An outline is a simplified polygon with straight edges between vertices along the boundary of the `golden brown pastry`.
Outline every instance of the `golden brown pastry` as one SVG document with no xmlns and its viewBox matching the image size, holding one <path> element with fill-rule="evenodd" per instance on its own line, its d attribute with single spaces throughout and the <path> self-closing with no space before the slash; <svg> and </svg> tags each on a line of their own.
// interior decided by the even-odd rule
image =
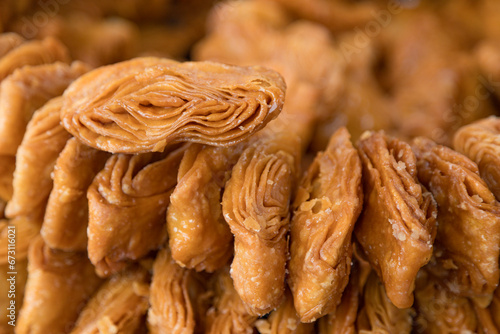
<svg viewBox="0 0 500 334">
<path fill-rule="evenodd" d="M 282 73 L 287 81 L 287 99 L 281 115 L 253 139 L 240 158 L 225 189 L 223 197 L 223 208 L 224 216 L 235 235 L 235 256 L 232 266 L 232 275 L 236 289 L 245 303 L 257 314 L 263 314 L 278 306 L 283 295 L 284 257 L 286 250 L 284 235 L 289 223 L 289 201 L 301 154 L 308 145 L 316 116 L 337 97 L 335 93 L 340 84 L 338 57 L 334 51 L 332 42 L 325 28 L 309 23 L 302 22 L 288 26 L 289 18 L 279 6 L 270 2 L 231 2 L 217 7 L 210 17 L 210 34 L 194 49 L 195 59 L 209 59 L 237 64 L 262 63 Z M 284 171 L 273 175 L 267 172 L 264 164 L 271 166 L 274 160 L 291 171 L 288 176 Z M 299 141 L 295 149 L 291 147 L 295 141 Z"/>
<path fill-rule="evenodd" d="M 279 5 L 270 1 L 230 1 L 220 4 L 212 9 L 207 20 L 207 35 L 193 47 L 193 57 L 197 60 L 208 60 L 240 65 L 246 65 L 258 63 L 262 64 L 269 55 L 269 49 L 274 49 L 275 45 L 269 43 L 270 40 L 274 40 L 276 36 L 276 30 L 283 28 L 290 22 L 291 18 Z"/>
<path fill-rule="evenodd" d="M 144 321 L 148 306 L 149 282 L 149 275 L 143 268 L 131 268 L 114 276 L 104 283 L 88 302 L 80 314 L 71 334 L 109 334 L 114 333 L 133 334 L 138 333 L 140 328 L 144 327 Z"/>
<path fill-rule="evenodd" d="M 17 322 L 19 311 L 22 307 L 26 282 L 28 274 L 27 269 L 27 258 L 22 259 L 16 259 L 15 268 L 15 274 L 11 274 L 13 271 L 9 268 L 9 264 L 0 263 L 0 291 L 4 292 L 4 297 L 0 298 L 0 315 L 3 319 L 0 323 L 0 332 L 3 334 L 7 334 L 14 333 L 15 325 Z M 10 304 L 12 300 L 15 304 Z M 0 224 L 0 229 L 2 228 Z"/>
<path fill-rule="evenodd" d="M 366 274 L 358 261 L 353 261 L 352 270 L 350 275 L 348 284 L 342 294 L 341 300 L 335 311 L 318 320 L 317 325 L 318 333 L 323 334 L 334 334 L 338 333 L 347 334 L 356 334 L 356 322 L 363 289 L 367 279 L 371 270 L 368 263 L 366 263 L 367 268 L 367 272 Z"/>
<path fill-rule="evenodd" d="M 27 258 L 29 245 L 38 236 L 40 222 L 42 218 L 41 215 L 26 217 L 18 217 L 9 221 L 5 220 L 0 220 L 0 266 L 1 274 L 0 291 L 4 292 L 4 297 L 0 298 L 0 316 L 5 319 L 0 322 L 0 333 L 14 333 L 14 327 L 7 323 L 12 321 L 16 324 L 23 301 L 28 272 L 27 271 Z M 11 300 L 15 302 L 11 307 Z"/>
<path fill-rule="evenodd" d="M 310 334 L 314 333 L 314 324 L 306 323 L 302 323 L 294 308 L 293 302 L 293 298 L 290 291 L 286 290 L 284 302 L 276 309 L 269 314 L 266 319 L 260 319 L 255 322 L 255 326 L 260 334 Z"/>
<path fill-rule="evenodd" d="M 486 20 L 485 14 L 480 11 L 487 0 L 479 3 L 471 1 L 448 1 L 436 3 L 428 1 L 427 4 L 439 18 L 443 23 L 443 28 L 450 39 L 457 43 L 460 48 L 469 50 L 482 38 L 484 38 L 484 24 Z"/>
<path fill-rule="evenodd" d="M 0 263 L 1 277 L 0 290 L 5 293 L 4 297 L 0 298 L 0 304 L 1 308 L 0 315 L 4 320 L 0 322 L 0 332 L 4 333 L 13 333 L 14 327 L 7 323 L 11 321 L 16 322 L 23 302 L 25 287 L 28 275 L 27 268 L 28 247 L 39 234 L 39 226 L 42 218 L 41 215 L 32 215 L 34 216 L 18 217 L 9 221 L 5 220 L 0 220 Z M 15 304 L 11 307 L 11 299 Z"/>
<path fill-rule="evenodd" d="M 129 261 L 138 259 L 146 255 L 151 251 L 159 248 L 166 240 L 167 235 L 166 224 L 166 212 L 170 196 L 176 183 L 177 171 L 184 152 L 184 147 L 169 152 L 134 155 L 117 154 L 110 157 L 103 170 L 98 173 L 88 189 L 87 195 L 89 206 L 88 246 L 89 258 L 96 267 L 98 274 L 102 276 L 107 276 L 124 268 Z"/>
<path fill-rule="evenodd" d="M 60 9 L 63 14 L 82 13 L 96 18 L 105 17 L 122 17 L 136 21 L 151 21 L 164 20 L 170 14 L 172 6 L 172 0 L 128 0 L 118 3 L 113 0 L 74 0 L 63 4 Z M 194 0 L 187 0 L 184 2 L 192 3 Z"/>
<path fill-rule="evenodd" d="M 334 32 L 338 32 L 366 25 L 369 20 L 374 20 L 374 13 L 376 13 L 377 6 L 373 3 L 369 2 L 356 3 L 352 3 L 336 0 L 312 0 L 307 2 L 303 2 L 299 0 L 275 0 L 301 18 L 318 22 L 324 25 Z M 399 5 L 398 11 L 401 10 Z"/>
<path fill-rule="evenodd" d="M 394 97 L 392 115 L 397 134 L 406 138 L 412 138 L 416 136 L 426 136 L 442 144 L 451 144 L 453 133 L 462 125 L 491 114 L 493 110 L 490 101 L 486 99 L 476 103 L 477 88 L 479 84 L 476 65 L 473 56 L 461 50 L 456 40 L 447 33 L 443 22 L 435 12 L 420 5 L 421 8 L 410 11 L 405 11 L 395 17 L 387 29 L 383 29 L 379 39 L 386 54 L 387 79 L 389 83 L 387 88 Z"/>
<path fill-rule="evenodd" d="M 357 143 L 363 165 L 364 183 L 364 209 L 355 227 L 355 234 L 367 259 L 376 271 L 385 287 L 389 299 L 400 309 L 412 306 L 414 284 L 417 273 L 430 259 L 433 249 L 433 243 L 436 232 L 436 220 L 437 208 L 431 194 L 422 186 L 417 178 L 416 158 L 409 145 L 399 139 L 385 135 L 384 132 L 365 133 Z"/>
<path fill-rule="evenodd" d="M 6 208 L 6 214 L 9 218 L 21 215 L 27 215 L 39 206 L 45 207 L 49 195 L 52 188 L 52 181 L 51 177 L 57 157 L 64 147 L 67 141 L 71 136 L 60 124 L 60 112 L 62 104 L 62 98 L 58 97 L 47 102 L 44 106 L 34 113 L 33 117 L 28 124 L 25 135 L 16 155 L 16 168 L 14 173 L 13 188 L 13 195 Z"/>
<path fill-rule="evenodd" d="M 326 314 L 333 312 L 340 301 L 342 293 L 348 282 L 351 264 L 352 250 L 351 236 L 357 219 L 362 209 L 361 162 L 357 151 L 350 142 L 350 136 L 346 128 L 341 128 L 333 135 L 325 152 L 319 153 L 309 168 L 298 189 L 293 206 L 295 211 L 291 223 L 290 241 L 289 282 L 293 297 L 295 308 L 302 322 L 310 322 Z"/>
<path fill-rule="evenodd" d="M 500 49 L 498 42 L 500 39 L 500 35 L 492 39 L 484 39 L 478 44 L 474 50 L 474 55 L 478 63 L 480 71 L 480 85 L 474 97 L 484 100 L 488 98 L 493 94 L 497 97 L 500 96 L 500 92 L 498 89 L 498 77 L 500 74 L 500 67 L 499 63 L 500 57 Z"/>
<path fill-rule="evenodd" d="M 172 259 L 169 248 L 160 250 L 154 263 L 152 281 L 150 291 L 150 307 L 148 313 L 148 326 L 149 332 L 153 334 L 158 333 L 187 333 L 202 332 L 202 321 L 199 321 L 200 316 L 205 316 L 206 308 L 202 315 L 196 313 L 199 309 L 196 308 L 197 299 L 203 298 L 195 293 L 201 291 L 194 272 L 181 267 Z"/>
<path fill-rule="evenodd" d="M 12 174 L 8 172 L 13 171 L 15 162 L 13 158 L 23 138 L 26 127 L 34 112 L 49 100 L 62 94 L 70 82 L 87 71 L 87 66 L 79 62 L 74 62 L 71 66 L 57 61 L 57 63 L 34 66 L 26 66 L 18 70 L 1 82 L 0 89 L 0 118 L 3 120 L 0 125 L 0 170 L 7 172 L 0 176 L 0 184 L 4 186 L 0 190 L 0 196 L 5 200 L 9 200 L 12 195 Z"/>
<path fill-rule="evenodd" d="M 331 113 L 331 109 L 338 101 L 342 87 L 345 83 L 342 76 L 345 63 L 337 49 L 328 29 L 321 25 L 302 20 L 292 22 L 286 11 L 277 4 L 271 1 L 232 1 L 226 3 L 222 3 L 214 8 L 208 21 L 209 32 L 205 38 L 196 45 L 193 51 L 194 59 L 215 61 L 240 65 L 259 64 L 267 66 L 283 75 L 287 84 L 287 99 L 293 96 L 299 89 L 293 86 L 309 84 L 315 91 L 316 97 L 293 101 L 303 103 L 309 103 L 314 102 L 315 105 L 310 112 L 301 112 L 302 116 L 296 120 L 299 124 L 303 117 L 312 117 Z M 294 103 L 287 101 L 284 106 L 293 108 Z"/>
<path fill-rule="evenodd" d="M 276 72 L 260 67 L 239 67 L 207 62 L 195 62 L 179 63 L 169 59 L 152 58 L 140 58 L 100 68 L 91 72 L 77 81 L 66 90 L 62 121 L 66 129 L 75 136 L 90 146 L 111 152 L 132 153 L 162 151 L 166 145 L 183 141 L 189 141 L 221 146 L 229 146 L 241 141 L 262 128 L 280 112 L 284 102 L 285 84 L 281 76 Z"/>
<path fill-rule="evenodd" d="M 72 59 L 77 59 L 95 67 L 101 66 L 137 57 L 139 42 L 139 30 L 137 25 L 121 17 L 99 17 L 86 12 L 81 8 L 71 11 L 59 11 L 47 18 L 43 25 L 39 25 L 30 38 L 41 40 L 49 37 L 58 39 L 67 47 Z M 26 26 L 26 21 L 31 19 L 38 20 L 37 14 L 31 17 L 18 18 L 9 25 L 9 29 L 23 35 L 23 30 Z M 66 9 L 69 3 L 62 7 Z"/>
<path fill-rule="evenodd" d="M 342 70 L 342 84 L 337 89 L 339 98 L 331 102 L 330 106 L 317 122 L 312 145 L 313 150 L 322 150 L 326 147 L 331 136 L 339 127 L 344 126 L 349 130 L 353 141 L 357 141 L 365 131 L 392 130 L 391 109 L 390 100 L 377 80 L 375 69 L 380 61 L 380 57 L 376 43 L 372 40 L 368 41 L 363 48 L 353 50 L 345 47 L 355 45 L 358 37 L 357 33 L 345 33 L 338 37 L 337 42 L 339 53 L 342 57 L 340 63 L 346 66 L 339 66 Z"/>
<path fill-rule="evenodd" d="M 493 0 L 484 0 L 480 2 L 479 11 L 479 16 L 482 23 L 482 27 L 484 31 L 484 37 L 495 38 L 500 38 L 500 32 L 498 31 L 498 27 L 497 23 L 500 18 L 500 5 L 497 1 Z"/>
<path fill-rule="evenodd" d="M 23 305 L 16 328 L 16 333 L 45 333 L 54 332 L 67 333 L 73 325 L 85 303 L 99 286 L 102 282 L 96 275 L 92 266 L 85 253 L 68 253 L 51 249 L 44 244 L 43 239 L 39 237 L 31 244 L 28 257 L 28 278 Z"/>
<path fill-rule="evenodd" d="M 66 143 L 55 164 L 52 176 L 53 180 L 53 187 L 48 200 L 41 232 L 45 242 L 51 247 L 68 251 L 83 251 L 87 249 L 88 206 L 87 191 L 95 176 L 104 166 L 110 154 L 89 147 L 81 143 L 75 138 L 71 138 Z"/>
<path fill-rule="evenodd" d="M 437 268 L 440 273 L 435 272 L 451 291 L 472 298 L 482 307 L 488 306 L 491 296 L 499 281 L 500 229 L 500 205 L 479 175 L 477 164 L 461 154 L 424 138 L 416 138 L 412 145 L 418 160 L 418 175 L 420 180 L 432 193 L 438 205 L 438 211 L 437 220 L 439 221 L 434 254 L 437 259 Z"/>
<path fill-rule="evenodd" d="M 358 314 L 356 326 L 359 334 L 378 333 L 384 333 L 388 334 L 393 333 L 410 333 L 412 328 L 412 317 L 414 310 L 410 308 L 402 309 L 396 307 L 389 299 L 385 292 L 384 285 L 378 278 L 376 274 L 372 272 L 367 281 L 364 289 L 363 296 L 364 304 Z"/>
<path fill-rule="evenodd" d="M 472 332 L 476 333 L 477 321 L 474 311 L 474 306 L 472 302 L 466 298 L 458 296 L 452 292 L 435 277 L 430 274 L 424 269 L 419 274 L 417 280 L 417 286 L 415 292 L 415 301 L 417 314 L 414 321 L 416 329 L 419 333 L 439 334 L 442 333 L 459 333 Z"/>
<path fill-rule="evenodd" d="M 492 315 L 488 309 L 480 307 L 476 304 L 474 304 L 474 307 L 475 315 L 477 318 L 478 324 L 477 333 L 484 334 L 497 334 L 500 332 L 499 331 L 494 322 Z"/>
<path fill-rule="evenodd" d="M 10 32 L 8 33 L 4 33 L 0 34 L 0 59 L 9 52 L 20 45 L 24 42 L 24 38 L 19 35 L 15 33 Z"/>
<path fill-rule="evenodd" d="M 4 203 L 8 201 L 12 196 L 13 190 L 12 181 L 13 183 L 13 175 L 15 168 L 15 156 L 5 155 L 0 155 L 0 198 Z"/>
<path fill-rule="evenodd" d="M 41 41 L 32 41 L 26 42 L 13 49 L 1 58 L 0 59 L 0 82 L 13 72 L 16 69 L 28 65 L 34 66 L 44 64 L 50 64 L 56 62 L 62 62 L 69 63 L 70 61 L 68 50 L 63 44 L 56 39 L 51 37 L 49 37 Z"/>
<path fill-rule="evenodd" d="M 206 146 L 194 144 L 189 146 L 186 151 L 179 167 L 177 185 L 171 196 L 167 214 L 167 224 L 170 248 L 172 252 L 172 256 L 177 263 L 188 268 L 211 272 L 225 266 L 233 253 L 233 236 L 222 214 L 221 198 L 224 185 L 229 177 L 231 169 L 236 162 L 242 149 L 242 145 L 237 145 L 230 148 Z"/>
<path fill-rule="evenodd" d="M 5 0 L 0 3 L 0 33 L 2 30 L 2 28 L 7 28 L 8 24 L 11 20 L 13 18 L 24 14 L 33 7 L 35 1 L 31 0 Z"/>
<path fill-rule="evenodd" d="M 221 270 L 214 275 L 214 292 L 215 294 L 213 307 L 210 308 L 207 313 L 207 329 L 206 333 L 210 334 L 227 333 L 233 333 L 250 334 L 254 333 L 254 324 L 258 317 L 250 313 L 234 288 L 233 282 L 229 274 L 228 268 Z"/>
<path fill-rule="evenodd" d="M 38 211 L 29 216 L 20 216 L 10 220 L 0 220 L 0 242 L 2 246 L 0 250 L 0 264 L 4 264 L 8 262 L 8 247 L 6 246 L 8 243 L 8 225 L 15 230 L 15 247 L 16 245 L 15 253 L 15 257 L 18 261 L 27 257 L 29 247 L 35 238 L 39 235 L 40 227 L 43 217 Z"/>
<path fill-rule="evenodd" d="M 222 200 L 223 214 L 235 237 L 234 257 L 231 267 L 231 276 L 236 290 L 242 299 L 255 314 L 262 315 L 277 307 L 281 303 L 284 293 L 285 266 L 288 249 L 286 237 L 289 226 L 290 216 L 289 207 L 293 185 L 296 179 L 300 157 L 300 141 L 293 134 L 282 132 L 266 131 L 243 152 L 232 171 L 232 175 L 226 185 Z"/>
<path fill-rule="evenodd" d="M 460 128 L 455 134 L 453 145 L 454 149 L 465 155 L 472 160 L 478 165 L 480 176 L 486 183 L 491 191 L 499 202 L 500 200 L 500 118 L 495 116 L 490 117 Z"/>
</svg>

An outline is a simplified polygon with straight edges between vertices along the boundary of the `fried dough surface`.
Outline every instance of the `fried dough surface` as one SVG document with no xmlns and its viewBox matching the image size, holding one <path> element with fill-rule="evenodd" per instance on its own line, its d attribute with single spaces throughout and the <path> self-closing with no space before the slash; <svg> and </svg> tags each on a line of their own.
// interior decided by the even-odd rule
<svg viewBox="0 0 500 334">
<path fill-rule="evenodd" d="M 41 41 L 28 41 L 12 49 L 1 58 L 0 59 L 0 82 L 17 69 L 27 65 L 33 66 L 45 64 L 50 64 L 56 62 L 70 63 L 70 58 L 67 48 L 55 38 L 49 37 Z M 15 41 L 13 43 L 18 44 Z"/>
<path fill-rule="evenodd" d="M 478 121 L 460 128 L 454 136 L 454 149 L 465 155 L 472 160 L 478 165 L 480 176 L 486 183 L 491 191 L 499 202 L 500 200 L 500 118 L 492 115 L 491 117 Z"/>
<path fill-rule="evenodd" d="M 167 236 L 166 223 L 166 212 L 170 196 L 176 184 L 177 171 L 185 149 L 181 147 L 176 149 L 160 153 L 150 153 L 138 155 L 115 154 L 110 157 L 102 170 L 96 176 L 88 189 L 87 195 L 89 203 L 88 250 L 90 259 L 95 266 L 99 275 L 107 276 L 124 268 L 128 262 L 144 257 L 149 252 L 159 248 L 166 240 Z"/>
<path fill-rule="evenodd" d="M 224 217 L 235 237 L 234 256 L 231 268 L 231 274 L 235 287 L 242 299 L 255 314 L 263 315 L 279 305 L 284 295 L 285 267 L 288 249 L 286 234 L 289 228 L 290 214 L 289 210 L 292 188 L 296 178 L 299 163 L 300 143 L 293 134 L 266 131 L 259 140 L 255 141 L 243 152 L 233 170 L 224 192 L 222 202 Z"/>
<path fill-rule="evenodd" d="M 78 318 L 75 326 L 70 333 L 75 334 L 110 334 L 114 333 L 133 334 L 139 332 L 140 328 L 145 327 L 144 320 L 148 307 L 149 281 L 149 274 L 142 268 L 138 267 L 134 267 L 114 276 L 103 284 L 101 286 L 88 302 Z"/>
<path fill-rule="evenodd" d="M 448 148 L 437 144 L 429 139 L 421 138 L 416 138 L 412 145 L 418 160 L 418 172 L 419 178 L 431 191 L 438 205 L 438 213 L 437 218 L 439 222 L 434 255 L 437 259 L 434 273 L 442 279 L 450 290 L 460 295 L 473 298 L 478 305 L 486 307 L 489 303 L 499 280 L 500 230 L 500 206 L 484 181 L 480 178 L 478 168 L 476 164 L 463 155 Z"/>
<path fill-rule="evenodd" d="M 350 136 L 346 128 L 341 128 L 332 136 L 325 152 L 319 153 L 311 165 L 300 185 L 293 205 L 295 209 L 291 224 L 290 243 L 289 282 L 294 298 L 294 304 L 302 322 L 309 322 L 334 311 L 342 296 L 342 292 L 348 283 L 351 263 L 352 249 L 351 237 L 355 223 L 362 209 L 361 161 L 357 151 L 350 142 Z"/>
<path fill-rule="evenodd" d="M 231 146 L 253 134 L 278 115 L 283 105 L 286 86 L 282 78 L 277 72 L 261 67 L 239 67 L 209 62 L 193 62 L 179 63 L 172 60 L 149 57 L 135 59 L 97 69 L 75 82 L 64 94 L 64 106 L 62 114 L 62 123 L 67 130 L 89 146 L 115 153 L 135 153 L 157 151 L 163 151 L 167 145 L 183 141 L 189 141 L 220 146 Z"/>
<path fill-rule="evenodd" d="M 412 317 L 413 311 L 411 308 L 403 309 L 397 308 L 389 299 L 385 292 L 384 285 L 378 278 L 376 274 L 372 272 L 367 281 L 364 289 L 363 296 L 364 304 L 358 313 L 357 324 L 358 333 L 362 334 L 375 333 L 407 333 L 411 333 L 412 325 Z"/>
<path fill-rule="evenodd" d="M 12 181 L 15 162 L 14 157 L 25 133 L 26 127 L 34 112 L 52 98 L 59 96 L 72 81 L 87 71 L 88 67 L 80 62 L 75 62 L 70 65 L 61 62 L 34 66 L 26 66 L 17 70 L 0 83 L 0 116 L 3 120 L 0 124 L 0 130 L 2 134 L 0 138 L 0 167 L 3 172 L 0 177 L 0 197 L 8 201 L 12 195 Z"/>
<path fill-rule="evenodd" d="M 437 212 L 436 203 L 429 192 L 422 186 L 417 177 L 417 161 L 409 145 L 401 140 L 386 135 L 382 132 L 364 134 L 357 144 L 363 165 L 365 202 L 364 209 L 355 227 L 355 234 L 368 260 L 379 276 L 391 301 L 398 307 L 403 308 L 410 307 L 413 302 L 414 283 L 418 270 L 429 261 L 433 251 L 433 244 L 436 233 L 436 218 Z"/>
</svg>

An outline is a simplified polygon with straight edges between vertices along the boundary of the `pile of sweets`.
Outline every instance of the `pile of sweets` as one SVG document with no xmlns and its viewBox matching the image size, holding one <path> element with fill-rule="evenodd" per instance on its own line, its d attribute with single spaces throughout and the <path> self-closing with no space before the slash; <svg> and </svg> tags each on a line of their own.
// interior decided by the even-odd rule
<svg viewBox="0 0 500 334">
<path fill-rule="evenodd" d="M 500 327 L 500 42 L 500 3 L 496 0 L 365 0 L 231 0 L 225 1 L 113 0 L 4 0 L 0 6 L 0 333 L 34 334 L 85 333 L 297 333 L 499 333 Z"/>
</svg>

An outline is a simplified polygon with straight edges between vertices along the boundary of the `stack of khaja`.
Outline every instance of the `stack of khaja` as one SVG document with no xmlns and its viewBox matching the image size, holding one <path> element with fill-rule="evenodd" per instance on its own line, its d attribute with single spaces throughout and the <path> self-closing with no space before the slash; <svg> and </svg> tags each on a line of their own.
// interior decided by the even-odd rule
<svg viewBox="0 0 500 334">
<path fill-rule="evenodd" d="M 57 7 L 26 1 L 0 6 L 0 35 L 0 290 L 0 333 L 38 334 L 57 333 L 236 333 L 286 334 L 379 333 L 500 333 L 500 121 L 498 106 L 500 72 L 496 5 L 493 0 L 479 0 L 476 7 L 465 0 L 435 2 L 427 1 L 338 0 L 286 1 L 243 0 L 219 2 L 155 0 L 115 2 L 75 0 Z M 11 264 L 8 245 L 15 228 L 15 296 L 9 297 Z M 26 22 L 34 24 L 41 13 L 48 17 L 31 36 L 22 36 Z M 11 303 L 15 302 L 15 328 L 7 322 Z"/>
<path fill-rule="evenodd" d="M 177 182 L 177 172 L 192 145 L 213 145 L 222 149 L 237 145 L 253 135 L 279 114 L 283 106 L 286 86 L 280 74 L 263 67 L 239 67 L 210 62 L 178 63 L 170 59 L 140 58 L 91 71 L 75 81 L 62 95 L 49 101 L 35 113 L 28 126 L 17 156 L 18 161 L 22 161 L 14 173 L 15 194 L 7 207 L 7 215 L 18 218 L 30 212 L 39 212 L 43 221 L 41 235 L 30 247 L 25 302 L 20 314 L 18 328 L 20 332 L 45 332 L 55 328 L 72 328 L 75 323 L 74 332 L 105 328 L 139 328 L 146 325 L 142 320 L 149 308 L 149 283 L 152 279 L 152 288 L 162 290 L 165 286 L 163 271 L 179 270 L 179 275 L 193 278 L 184 281 L 185 293 L 194 291 L 193 279 L 200 281 L 200 294 L 207 294 L 207 310 L 213 297 L 207 293 L 201 278 L 175 264 L 167 251 L 154 262 L 152 278 L 149 272 L 151 267 L 146 260 L 165 244 L 167 237 L 166 213 L 171 194 Z M 153 303 L 147 326 L 163 331 L 165 326 L 195 326 L 205 314 L 188 313 L 184 323 L 174 324 L 164 313 L 163 298 L 169 295 L 158 295 L 159 301 Z M 55 287 L 71 289 L 75 279 L 67 271 L 74 272 L 82 282 L 92 282 L 78 300 L 70 297 L 59 309 L 41 309 L 35 306 L 60 297 Z M 135 313 L 129 314 L 125 303 L 143 300 Z M 123 303 L 107 305 L 113 292 L 124 299 Z M 39 288 L 50 280 L 54 281 L 53 290 Z M 286 255 L 283 253 L 282 271 L 282 286 L 284 281 Z M 28 182 L 37 184 L 38 192 L 32 192 Z M 191 303 L 192 298 L 185 296 L 184 303 Z M 42 149 L 35 150 L 37 144 L 43 143 Z M 170 262 L 171 269 L 161 269 Z M 288 204 L 289 196 L 281 199 Z M 172 284 L 179 280 L 173 275 Z M 29 163 L 36 158 L 39 164 Z"/>
<path fill-rule="evenodd" d="M 46 201 L 51 189 L 50 175 L 62 144 L 70 135 L 59 125 L 60 96 L 71 82 L 89 70 L 88 66 L 80 62 L 71 62 L 67 48 L 59 41 L 50 37 L 43 40 L 29 41 L 14 33 L 0 34 L 0 112 L 2 135 L 0 141 L 0 197 L 2 222 L 1 227 L 1 265 L 3 275 L 13 270 L 8 270 L 9 256 L 7 245 L 9 229 L 16 229 L 16 254 L 15 258 L 17 271 L 15 300 L 17 309 L 22 305 L 27 272 L 28 249 L 39 233 Z M 2 302 L 2 317 L 1 330 L 11 330 L 5 322 L 8 302 L 6 287 Z"/>
</svg>

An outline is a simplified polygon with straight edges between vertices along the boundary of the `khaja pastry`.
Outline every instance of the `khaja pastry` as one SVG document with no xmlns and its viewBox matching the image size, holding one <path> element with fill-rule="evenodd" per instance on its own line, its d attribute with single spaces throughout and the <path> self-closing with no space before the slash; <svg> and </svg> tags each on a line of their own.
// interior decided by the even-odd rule
<svg viewBox="0 0 500 334">
<path fill-rule="evenodd" d="M 88 254 L 99 275 L 108 276 L 123 269 L 129 260 L 136 260 L 147 255 L 149 251 L 157 249 L 167 240 L 165 221 L 166 211 L 171 193 L 176 183 L 176 174 L 171 172 L 177 170 L 184 151 L 183 147 L 159 153 L 152 153 L 137 155 L 115 154 L 110 157 L 103 168 L 95 177 L 88 189 L 87 195 L 89 207 L 88 244 Z M 144 230 L 141 226 L 148 226 Z"/>
<path fill-rule="evenodd" d="M 234 256 L 231 268 L 231 273 L 236 289 L 243 300 L 255 314 L 261 315 L 267 313 L 279 305 L 284 297 L 285 279 L 285 267 L 287 255 L 287 243 L 286 236 L 290 219 L 289 205 L 292 185 L 296 177 L 298 160 L 294 153 L 300 152 L 299 143 L 294 136 L 284 133 L 275 133 L 271 130 L 266 132 L 262 138 L 244 151 L 232 171 L 231 177 L 226 184 L 222 200 L 223 214 L 235 237 L 234 244 Z"/>
<path fill-rule="evenodd" d="M 437 206 L 432 196 L 417 179 L 417 159 L 408 144 L 396 138 L 388 136 L 382 132 L 364 134 L 357 144 L 363 165 L 364 183 L 364 209 L 355 227 L 355 234 L 367 259 L 378 274 L 389 298 L 397 307 L 406 308 L 413 304 L 413 292 L 417 273 L 431 258 L 436 230 Z"/>
<path fill-rule="evenodd" d="M 222 214 L 222 209 L 220 201 L 223 189 L 244 145 L 233 147 L 217 147 L 195 144 L 187 148 L 179 167 L 177 185 L 171 196 L 167 216 L 167 224 L 169 239 L 169 245 L 172 251 L 172 257 L 181 265 L 198 271 L 203 270 L 212 272 L 225 266 L 233 254 L 233 236 Z M 191 210 L 184 209 L 191 206 Z"/>
<path fill-rule="evenodd" d="M 0 333 L 89 333 L 276 334 L 500 332 L 500 229 L 498 125 L 500 88 L 498 0 L 456 1 L 311 0 L 145 1 L 75 0 L 69 1 L 0 0 L 0 275 Z M 15 272 L 15 295 L 10 279 Z"/>
<path fill-rule="evenodd" d="M 72 138 L 67 141 L 56 162 L 52 174 L 53 186 L 49 196 L 45 212 L 41 233 L 46 243 L 52 248 L 70 251 L 83 251 L 87 249 L 87 231 L 89 215 L 88 208 L 87 191 L 97 173 L 101 171 L 109 157 L 108 153 L 91 148 L 81 143 L 76 138 Z"/>
<path fill-rule="evenodd" d="M 354 225 L 362 209 L 361 161 L 357 152 L 351 143 L 349 134 L 345 128 L 341 128 L 332 136 L 325 152 L 318 154 L 310 166 L 298 189 L 293 205 L 295 210 L 291 223 L 290 239 L 289 282 L 297 312 L 302 322 L 313 321 L 325 314 L 333 313 L 349 280 L 352 252 L 352 234 Z"/>
<path fill-rule="evenodd" d="M 70 58 L 67 48 L 60 42 L 57 39 L 50 37 L 42 41 L 34 41 L 22 43 L 22 44 L 15 40 L 13 36 L 8 36 L 11 38 L 8 40 L 10 52 L 5 52 L 7 48 L 4 48 L 5 55 L 2 56 L 0 63 L 0 81 L 2 81 L 16 69 L 26 65 L 37 66 L 35 65 L 50 64 L 56 62 L 70 63 Z"/>
<path fill-rule="evenodd" d="M 480 178 L 478 168 L 476 164 L 463 155 L 446 147 L 436 144 L 432 140 L 424 138 L 416 138 L 413 142 L 413 146 L 418 162 L 418 174 L 421 181 L 432 193 L 438 205 L 438 229 L 436 239 L 436 250 L 434 254 L 437 260 L 435 270 L 440 279 L 448 285 L 449 289 L 457 294 L 472 298 L 478 305 L 485 307 L 490 303 L 493 292 L 498 284 L 500 272 L 499 267 L 500 245 L 500 206 L 484 181 Z M 475 243 L 477 247 L 471 247 Z"/>
<path fill-rule="evenodd" d="M 113 153 L 134 153 L 162 151 L 167 145 L 182 141 L 188 141 L 221 146 L 229 146 L 241 141 L 260 129 L 279 113 L 283 105 L 286 86 L 281 76 L 276 72 L 260 67 L 237 67 L 207 62 L 203 63 L 179 63 L 172 60 L 152 58 L 140 58 L 99 68 L 83 76 L 67 89 L 64 94 L 64 103 L 61 115 L 63 126 L 72 134 L 89 146 Z"/>
<path fill-rule="evenodd" d="M 410 308 L 401 309 L 396 307 L 389 299 L 386 293 L 384 293 L 384 285 L 373 271 L 368 278 L 364 287 L 363 296 L 363 305 L 358 312 L 356 327 L 360 333 L 411 333 L 412 325 L 412 316 L 413 310 Z"/>
<path fill-rule="evenodd" d="M 39 206 L 44 207 L 51 191 L 52 187 L 52 181 L 51 176 L 56 160 L 63 149 L 67 141 L 71 136 L 60 124 L 60 119 L 59 115 L 62 104 L 62 97 L 57 97 L 47 102 L 44 106 L 34 113 L 32 118 L 28 124 L 26 129 L 26 133 L 16 155 L 16 167 L 13 178 L 13 195 L 6 209 L 6 216 L 13 217 L 28 214 Z M 34 187 L 38 191 L 33 191 Z"/>
<path fill-rule="evenodd" d="M 454 149 L 470 158 L 478 165 L 480 176 L 485 181 L 489 188 L 495 196 L 497 201 L 500 201 L 500 117 L 491 116 L 487 118 L 470 124 L 463 127 L 458 130 L 454 137 L 454 141 L 453 145 Z"/>
<path fill-rule="evenodd" d="M 75 322 L 84 304 L 97 289 L 101 283 L 85 253 L 76 253 L 53 250 L 46 246 L 40 236 L 30 246 L 28 257 L 28 280 L 26 284 L 24 307 L 16 331 L 20 333 L 46 333 L 52 331 L 64 331 Z M 51 305 L 51 307 L 42 307 L 38 305 Z"/>
<path fill-rule="evenodd" d="M 4 135 L 0 139 L 0 169 L 6 172 L 1 174 L 0 195 L 5 201 L 12 197 L 12 180 L 15 167 L 15 157 L 18 147 L 21 143 L 28 123 L 34 112 L 52 98 L 60 95 L 74 79 L 87 71 L 88 67 L 82 63 L 74 62 L 71 66 L 61 62 L 35 66 L 26 66 L 19 69 L 2 81 L 0 85 L 0 114 L 3 120 L 0 124 L 0 129 Z"/>
</svg>

